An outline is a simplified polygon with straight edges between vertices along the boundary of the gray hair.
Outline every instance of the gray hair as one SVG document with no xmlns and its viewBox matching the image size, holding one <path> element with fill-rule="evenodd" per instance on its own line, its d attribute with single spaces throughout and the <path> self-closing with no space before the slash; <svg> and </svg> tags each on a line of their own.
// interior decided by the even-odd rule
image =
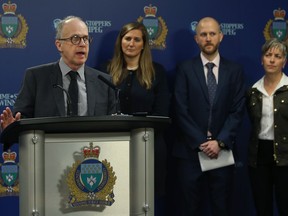
<svg viewBox="0 0 288 216">
<path fill-rule="evenodd" d="M 60 21 L 59 22 L 57 25 L 56 30 L 56 34 L 55 38 L 58 39 L 60 39 L 62 36 L 62 32 L 63 28 L 67 21 L 73 19 L 77 19 L 83 22 L 85 22 L 82 19 L 82 18 L 75 16 L 68 16 L 66 17 Z"/>
<path fill-rule="evenodd" d="M 264 56 L 267 51 L 273 48 L 278 48 L 282 53 L 285 58 L 287 57 L 287 52 L 288 48 L 286 43 L 285 45 L 285 43 L 281 41 L 276 38 L 273 38 L 267 41 L 266 42 L 262 47 L 262 56 Z"/>
</svg>

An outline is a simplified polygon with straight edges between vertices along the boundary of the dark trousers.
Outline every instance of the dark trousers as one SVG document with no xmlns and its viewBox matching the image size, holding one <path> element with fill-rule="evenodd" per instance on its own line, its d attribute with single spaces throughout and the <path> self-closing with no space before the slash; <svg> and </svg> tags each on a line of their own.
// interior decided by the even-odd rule
<svg viewBox="0 0 288 216">
<path fill-rule="evenodd" d="M 225 216 L 232 215 L 229 213 L 230 207 L 229 200 L 231 200 L 231 191 L 233 172 L 233 166 L 230 166 L 209 171 L 202 172 L 200 168 L 199 161 L 179 160 L 177 163 L 177 171 L 178 181 L 176 187 L 178 187 L 179 194 L 177 195 L 179 211 L 177 209 L 177 216 L 191 216 L 210 215 L 208 210 L 211 208 L 211 215 L 218 216 Z"/>
<path fill-rule="evenodd" d="M 277 207 L 279 216 L 288 216 L 288 166 L 276 166 L 273 156 L 273 141 L 261 140 L 259 142 L 257 162 L 257 168 L 249 167 L 249 172 L 251 183 L 252 191 L 255 203 L 256 210 L 258 216 L 273 216 L 273 205 L 274 201 L 273 197 L 275 197 Z"/>
</svg>

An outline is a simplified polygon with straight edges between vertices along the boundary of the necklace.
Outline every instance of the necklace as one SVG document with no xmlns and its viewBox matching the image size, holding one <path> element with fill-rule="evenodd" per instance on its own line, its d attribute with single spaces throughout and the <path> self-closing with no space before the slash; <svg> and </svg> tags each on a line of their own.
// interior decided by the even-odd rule
<svg viewBox="0 0 288 216">
<path fill-rule="evenodd" d="M 133 67 L 131 67 L 127 66 L 127 70 L 135 70 L 140 66 L 137 65 Z"/>
</svg>

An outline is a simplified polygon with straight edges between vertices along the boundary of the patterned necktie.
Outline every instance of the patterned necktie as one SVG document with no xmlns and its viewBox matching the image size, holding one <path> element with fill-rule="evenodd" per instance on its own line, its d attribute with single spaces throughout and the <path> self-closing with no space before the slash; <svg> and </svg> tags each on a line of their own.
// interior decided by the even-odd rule
<svg viewBox="0 0 288 216">
<path fill-rule="evenodd" d="M 78 89 L 77 78 L 78 72 L 72 71 L 71 71 L 68 73 L 71 79 L 68 91 L 71 99 L 71 112 L 72 116 L 77 116 L 78 114 Z"/>
<path fill-rule="evenodd" d="M 211 135 L 210 130 L 212 119 L 212 110 L 213 102 L 215 95 L 217 87 L 216 79 L 214 74 L 213 71 L 214 63 L 207 63 L 206 66 L 208 70 L 207 77 L 207 84 L 209 97 L 210 107 L 208 122 L 208 134 L 210 134 L 209 136 Z"/>
<path fill-rule="evenodd" d="M 214 63 L 207 63 L 206 66 L 208 70 L 207 77 L 207 84 L 209 96 L 210 106 L 212 107 L 213 102 L 215 95 L 217 87 L 216 79 L 214 74 L 213 71 L 213 67 L 215 66 Z"/>
</svg>

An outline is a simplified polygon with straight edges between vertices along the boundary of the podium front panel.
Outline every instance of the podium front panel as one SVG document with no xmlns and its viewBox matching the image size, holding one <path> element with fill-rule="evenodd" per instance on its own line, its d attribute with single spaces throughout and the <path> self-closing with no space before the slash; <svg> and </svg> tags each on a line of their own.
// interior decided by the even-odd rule
<svg viewBox="0 0 288 216">
<path fill-rule="evenodd" d="M 38 131 L 32 130 L 21 133 L 19 141 L 20 163 L 20 216 L 75 216 L 81 214 L 81 216 L 91 216 L 96 214 L 102 216 L 143 216 L 154 216 L 154 130 L 149 128 L 132 129 L 130 132 L 80 133 L 46 134 L 42 131 Z M 101 192 L 102 199 L 98 197 L 97 193 L 87 192 L 90 182 L 93 186 L 99 176 L 94 172 L 89 171 L 91 160 L 94 167 L 104 166 L 104 170 L 100 176 L 103 180 L 108 175 L 113 177 L 114 181 L 106 182 L 109 186 L 105 193 Z M 85 158 L 83 151 L 84 147 L 89 148 L 90 145 L 98 148 L 97 164 L 95 166 L 95 160 Z M 86 185 L 86 193 L 81 192 L 79 185 Z M 91 205 L 85 205 L 86 202 L 94 203 Z M 90 198 L 83 198 L 83 193 Z M 106 201 L 102 197 L 106 195 Z M 112 192 L 107 190 L 112 188 Z M 102 183 L 97 186 L 101 187 Z"/>
<path fill-rule="evenodd" d="M 106 216 L 114 215 L 125 216 L 129 215 L 129 184 L 129 155 L 130 133 L 106 133 L 104 134 L 99 133 L 95 134 L 71 134 L 67 137 L 60 134 L 55 135 L 49 134 L 45 137 L 45 215 L 50 216 L 66 215 L 68 213 L 72 216 L 81 214 L 83 216 L 101 215 Z M 93 143 L 93 147 L 100 146 L 98 159 L 100 163 L 97 164 L 104 166 L 103 161 L 107 161 L 106 168 L 114 172 L 117 179 L 113 188 L 113 198 L 115 201 L 110 205 L 100 205 L 96 203 L 92 208 L 90 205 L 80 205 L 83 203 L 97 200 L 97 197 L 91 199 L 87 198 L 82 201 L 76 201 L 70 204 L 74 205 L 73 209 L 69 205 L 69 189 L 75 190 L 83 194 L 77 187 L 77 184 L 73 181 L 84 181 L 92 176 L 82 177 L 75 178 L 76 171 L 73 172 L 73 166 L 79 165 L 78 173 L 80 173 L 80 166 L 90 166 L 84 163 L 85 159 L 81 151 L 84 147 L 88 148 L 90 143 Z M 76 199 L 82 196 L 76 194 L 73 199 Z M 68 182 L 72 182 L 69 188 Z M 93 178 L 89 180 L 93 182 Z"/>
</svg>

